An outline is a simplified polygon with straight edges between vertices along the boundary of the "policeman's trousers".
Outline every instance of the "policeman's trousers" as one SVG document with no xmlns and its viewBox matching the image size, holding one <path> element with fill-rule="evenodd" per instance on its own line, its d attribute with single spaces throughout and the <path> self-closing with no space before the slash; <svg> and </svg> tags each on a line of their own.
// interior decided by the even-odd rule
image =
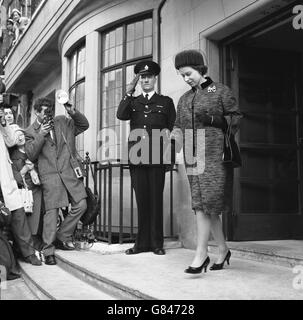
<svg viewBox="0 0 303 320">
<path fill-rule="evenodd" d="M 163 194 L 165 179 L 165 166 L 137 166 L 131 165 L 130 170 L 132 185 L 135 191 L 138 210 L 138 230 L 135 247 L 139 250 L 146 251 L 151 251 L 157 248 L 163 248 Z"/>
</svg>

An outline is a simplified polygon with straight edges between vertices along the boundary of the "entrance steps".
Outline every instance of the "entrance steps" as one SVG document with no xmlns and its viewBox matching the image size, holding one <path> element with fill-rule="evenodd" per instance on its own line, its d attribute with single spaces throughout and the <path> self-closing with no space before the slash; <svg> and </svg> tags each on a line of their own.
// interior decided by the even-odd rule
<svg viewBox="0 0 303 320">
<path fill-rule="evenodd" d="M 233 257 L 252 260 L 292 268 L 297 265 L 303 265 L 303 240 L 274 240 L 272 241 L 251 241 L 231 242 L 227 242 L 228 246 L 232 253 Z M 210 241 L 209 248 L 210 253 L 217 253 L 216 243 Z"/>
<path fill-rule="evenodd" d="M 172 242 L 165 245 L 167 254 L 161 257 L 149 252 L 129 256 L 124 254 L 125 249 L 132 247 L 132 244 L 112 245 L 97 242 L 90 250 L 74 251 L 56 251 L 58 266 L 33 266 L 20 262 L 24 279 L 31 289 L 39 299 L 96 300 L 190 300 L 221 300 L 286 299 L 303 300 L 303 285 L 299 288 L 294 286 L 295 274 L 290 266 L 298 259 L 292 256 L 293 261 L 286 263 L 282 258 L 277 265 L 273 259 L 269 259 L 270 250 L 261 254 L 247 250 L 236 248 L 236 243 L 229 243 L 232 253 L 230 264 L 220 271 L 209 271 L 196 275 L 185 274 L 184 270 L 192 260 L 194 251 L 182 248 L 180 242 Z M 216 255 L 210 252 L 211 265 L 215 261 Z M 287 247 L 280 243 L 279 254 Z M 210 250 L 214 251 L 214 247 L 211 243 Z M 273 243 L 272 246 L 278 247 L 278 243 Z M 261 243 L 257 244 L 261 247 Z"/>
</svg>

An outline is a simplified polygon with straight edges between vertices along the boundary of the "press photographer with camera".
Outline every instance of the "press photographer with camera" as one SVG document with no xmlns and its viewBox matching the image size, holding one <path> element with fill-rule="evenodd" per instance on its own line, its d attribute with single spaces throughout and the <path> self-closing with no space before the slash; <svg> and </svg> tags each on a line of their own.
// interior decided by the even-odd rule
<svg viewBox="0 0 303 320">
<path fill-rule="evenodd" d="M 34 111 L 36 115 L 36 120 L 25 132 L 26 139 L 25 150 L 30 161 L 38 163 L 38 167 L 45 205 L 45 213 L 43 221 L 43 229 L 42 236 L 44 244 L 43 252 L 45 257 L 45 263 L 51 265 L 56 264 L 54 253 L 55 247 L 64 250 L 75 250 L 72 241 L 72 236 L 79 220 L 87 208 L 86 199 L 87 196 L 82 179 L 79 179 L 77 168 L 77 164 L 73 163 L 74 158 L 72 154 L 75 150 L 75 137 L 89 128 L 89 122 L 84 115 L 75 109 L 75 107 L 67 102 L 63 104 L 70 118 L 63 115 L 54 117 L 54 106 L 51 100 L 45 98 L 41 98 L 36 101 L 34 105 Z M 59 208 L 66 207 L 71 203 L 71 211 L 65 218 L 58 231 L 56 230 L 57 226 L 57 219 L 59 212 Z"/>
</svg>

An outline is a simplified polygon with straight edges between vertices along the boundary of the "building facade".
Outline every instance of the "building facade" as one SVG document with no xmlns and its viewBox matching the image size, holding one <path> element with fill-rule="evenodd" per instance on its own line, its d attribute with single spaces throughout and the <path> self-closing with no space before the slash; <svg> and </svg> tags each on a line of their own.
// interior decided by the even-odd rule
<svg viewBox="0 0 303 320">
<path fill-rule="evenodd" d="M 120 185 L 119 164 L 120 150 L 127 138 L 128 124 L 121 123 L 115 116 L 118 105 L 133 77 L 133 66 L 142 59 L 153 59 L 160 64 L 162 71 L 158 80 L 158 91 L 173 98 L 176 106 L 179 98 L 188 88 L 174 68 L 174 55 L 181 50 L 191 48 L 205 51 L 210 77 L 229 85 L 235 93 L 244 116 L 237 138 L 240 145 L 243 161 L 243 167 L 234 171 L 233 209 L 223 219 L 225 232 L 228 240 L 303 239 L 303 179 L 302 84 L 303 30 L 294 29 L 294 6 L 300 5 L 299 1 L 285 0 L 120 0 L 113 1 L 103 0 L 42 0 L 31 18 L 31 23 L 20 40 L 10 51 L 4 63 L 7 91 L 19 94 L 28 124 L 32 119 L 31 111 L 33 100 L 46 95 L 55 101 L 55 90 L 63 89 L 69 92 L 71 101 L 86 115 L 90 123 L 90 128 L 77 142 L 80 153 L 89 152 L 91 159 L 103 163 L 117 163 L 112 178 L 113 187 L 111 208 L 113 216 L 112 225 L 119 228 L 121 202 L 124 210 L 125 231 L 131 216 L 132 198 L 128 192 L 130 185 L 128 172 L 123 172 L 125 188 L 123 203 L 119 200 Z M 171 185 L 169 176 L 165 187 L 165 234 L 178 236 L 185 247 L 195 247 L 195 217 L 191 210 L 189 187 L 183 165 L 179 164 L 173 175 L 173 221 L 170 212 L 170 191 Z M 56 103 L 56 114 L 64 113 L 64 108 Z M 110 131 L 116 132 L 113 139 L 107 139 L 105 134 Z"/>
</svg>

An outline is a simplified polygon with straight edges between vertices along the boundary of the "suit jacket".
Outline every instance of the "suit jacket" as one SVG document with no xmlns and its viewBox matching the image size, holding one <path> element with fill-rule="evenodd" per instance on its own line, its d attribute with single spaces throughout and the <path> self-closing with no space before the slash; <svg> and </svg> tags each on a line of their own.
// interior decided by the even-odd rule
<svg viewBox="0 0 303 320">
<path fill-rule="evenodd" d="M 45 206 L 45 210 L 49 210 L 68 206 L 70 197 L 75 203 L 87 197 L 84 186 L 82 181 L 77 178 L 72 167 L 70 162 L 71 158 L 70 152 L 63 138 L 62 133 L 63 133 L 71 150 L 75 155 L 75 137 L 89 128 L 89 123 L 84 115 L 77 111 L 74 115 L 71 115 L 71 120 L 64 116 L 58 116 L 54 118 L 54 133 L 55 139 L 53 140 L 49 134 L 44 137 L 40 132 L 40 126 L 37 120 L 28 128 L 25 131 L 26 144 L 25 145 L 25 150 L 28 157 L 32 162 L 38 162 L 38 169 L 42 187 Z"/>
<path fill-rule="evenodd" d="M 117 118 L 121 120 L 130 120 L 130 125 L 131 133 L 129 137 L 128 147 L 130 164 L 149 165 L 157 165 L 170 164 L 165 160 L 169 159 L 166 152 L 170 143 L 170 139 L 160 139 L 159 133 L 162 132 L 162 133 L 166 132 L 165 136 L 169 137 L 176 118 L 176 113 L 173 101 L 170 97 L 161 95 L 155 94 L 148 100 L 142 95 L 135 97 L 125 96 L 120 103 L 117 112 Z M 148 157 L 142 157 L 142 161 L 138 163 L 133 163 L 132 158 L 131 150 L 137 150 L 133 148 L 136 144 L 141 147 L 137 155 L 142 156 L 142 152 L 147 151 Z M 170 163 L 174 161 L 174 157 L 172 157 Z M 165 140 L 167 144 L 162 143 Z M 135 134 L 132 139 L 133 132 Z"/>
</svg>

